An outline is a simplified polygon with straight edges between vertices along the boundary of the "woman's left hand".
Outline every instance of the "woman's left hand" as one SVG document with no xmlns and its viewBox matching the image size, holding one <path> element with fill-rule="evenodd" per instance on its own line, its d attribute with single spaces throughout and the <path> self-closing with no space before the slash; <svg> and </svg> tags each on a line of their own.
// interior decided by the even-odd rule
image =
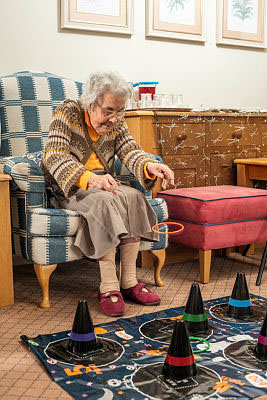
<svg viewBox="0 0 267 400">
<path fill-rule="evenodd" d="M 170 184 L 174 185 L 174 173 L 168 166 L 164 164 L 156 163 L 149 162 L 146 168 L 148 172 L 160 178 L 162 178 L 162 188 L 165 189 L 170 181 Z"/>
</svg>

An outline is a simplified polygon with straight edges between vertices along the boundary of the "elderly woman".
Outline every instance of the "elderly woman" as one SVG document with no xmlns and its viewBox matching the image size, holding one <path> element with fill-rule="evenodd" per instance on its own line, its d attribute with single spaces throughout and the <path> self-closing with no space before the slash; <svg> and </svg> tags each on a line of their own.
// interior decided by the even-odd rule
<svg viewBox="0 0 267 400">
<path fill-rule="evenodd" d="M 80 101 L 65 100 L 56 109 L 51 123 L 42 163 L 47 185 L 52 191 L 52 198 L 58 207 L 79 212 L 81 217 L 74 244 L 89 258 L 98 259 L 100 270 L 101 281 L 98 296 L 101 311 L 110 316 L 122 316 L 125 310 L 124 298 L 146 305 L 155 305 L 160 303 L 160 298 L 142 283 L 138 283 L 136 275 L 136 262 L 141 238 L 148 240 L 158 240 L 151 228 L 157 221 L 155 213 L 141 192 L 117 181 L 114 172 L 115 154 L 135 176 L 144 188 L 148 190 L 154 186 L 157 176 L 163 179 L 162 185 L 165 189 L 169 181 L 173 184 L 173 173 L 166 165 L 158 163 L 141 149 L 129 133 L 124 117 L 126 101 L 132 96 L 128 83 L 117 73 L 113 72 L 93 73 L 84 85 Z M 120 245 L 121 279 L 120 284 L 116 274 L 115 254 L 117 245 Z"/>
</svg>

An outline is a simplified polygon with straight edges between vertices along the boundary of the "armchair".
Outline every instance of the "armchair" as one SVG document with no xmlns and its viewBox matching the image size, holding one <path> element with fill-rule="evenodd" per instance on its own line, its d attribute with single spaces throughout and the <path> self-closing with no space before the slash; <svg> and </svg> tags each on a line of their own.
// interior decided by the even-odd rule
<svg viewBox="0 0 267 400">
<path fill-rule="evenodd" d="M 42 291 L 41 308 L 50 308 L 49 291 L 49 279 L 57 264 L 80 259 L 84 257 L 83 253 L 73 244 L 80 217 L 78 213 L 68 210 L 48 208 L 47 196 L 43 173 L 39 166 L 42 156 L 45 141 L 48 135 L 50 121 L 54 110 L 58 104 L 66 98 L 76 99 L 81 95 L 82 83 L 59 77 L 50 73 L 24 71 L 0 78 L 0 119 L 1 123 L 0 140 L 0 173 L 9 174 L 12 178 L 10 185 L 12 248 L 13 253 L 33 262 L 35 271 Z M 167 207 L 164 199 L 152 199 L 150 192 L 145 192 L 130 172 L 117 159 L 115 165 L 116 173 L 120 178 L 143 192 L 146 196 L 157 214 L 159 222 L 165 221 L 168 217 Z M 167 235 L 161 235 L 158 243 L 146 242 L 141 242 L 140 250 L 147 250 L 151 251 L 156 260 L 155 271 L 155 280 L 158 287 L 163 285 L 160 276 L 160 272 L 165 260 L 165 249 L 167 245 Z M 167 226 L 162 226 L 163 232 Z M 160 160 L 159 156 L 154 157 Z"/>
</svg>

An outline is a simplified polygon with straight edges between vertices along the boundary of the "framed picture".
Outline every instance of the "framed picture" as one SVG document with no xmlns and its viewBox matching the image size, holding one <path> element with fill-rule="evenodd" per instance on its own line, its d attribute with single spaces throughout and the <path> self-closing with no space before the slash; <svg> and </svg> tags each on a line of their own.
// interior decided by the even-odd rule
<svg viewBox="0 0 267 400">
<path fill-rule="evenodd" d="M 217 44 L 224 44 L 242 46 L 264 48 L 266 47 L 266 9 L 265 0 L 217 0 Z"/>
<path fill-rule="evenodd" d="M 203 0 L 146 0 L 146 37 L 154 37 L 176 39 L 205 42 L 203 30 Z"/>
<path fill-rule="evenodd" d="M 101 32 L 108 32 L 118 34 L 124 34 L 129 35 L 133 34 L 133 0 L 61 0 L 61 28 L 74 29 L 79 30 Z"/>
</svg>

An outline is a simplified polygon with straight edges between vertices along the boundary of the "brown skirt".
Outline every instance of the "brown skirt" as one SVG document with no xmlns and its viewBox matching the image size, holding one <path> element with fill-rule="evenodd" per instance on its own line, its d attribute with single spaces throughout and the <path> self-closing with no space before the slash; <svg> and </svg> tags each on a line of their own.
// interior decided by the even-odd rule
<svg viewBox="0 0 267 400">
<path fill-rule="evenodd" d="M 155 213 L 143 194 L 139 191 L 126 185 L 121 184 L 116 195 L 107 191 L 91 188 L 86 191 L 80 189 L 66 201 L 62 202 L 60 198 L 57 198 L 60 208 L 76 211 L 82 216 L 78 228 L 74 244 L 89 258 L 98 259 L 116 247 L 120 242 L 121 238 L 135 237 L 139 236 L 143 239 L 151 241 L 158 241 L 158 234 L 154 233 L 151 228 L 158 221 Z"/>
</svg>

